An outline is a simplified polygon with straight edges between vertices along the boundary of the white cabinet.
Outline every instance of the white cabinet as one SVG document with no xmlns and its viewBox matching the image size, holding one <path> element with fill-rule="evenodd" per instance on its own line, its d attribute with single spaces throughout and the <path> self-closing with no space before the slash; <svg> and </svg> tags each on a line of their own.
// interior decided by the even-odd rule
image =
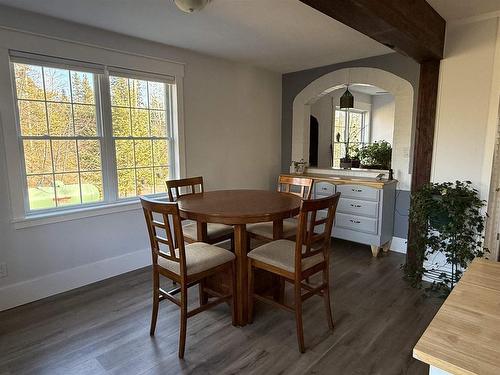
<svg viewBox="0 0 500 375">
<path fill-rule="evenodd" d="M 342 198 L 339 202 L 337 212 L 343 212 L 341 213 L 351 214 L 369 217 L 374 218 L 378 218 L 378 210 L 379 206 L 378 202 L 374 202 L 366 201 L 358 199 Z"/>
<path fill-rule="evenodd" d="M 344 185 L 337 185 L 337 191 L 340 192 L 342 197 L 349 198 L 353 198 L 363 200 L 375 201 L 379 202 L 379 195 L 380 189 L 365 186 L 350 184 Z"/>
<path fill-rule="evenodd" d="M 314 186 L 314 197 L 319 198 L 341 192 L 340 199 L 332 232 L 333 237 L 370 245 L 374 256 L 377 256 L 380 249 L 388 250 L 393 234 L 395 195 L 396 184 L 394 181 L 382 182 L 378 184 L 370 183 L 379 187 L 369 186 L 354 179 L 352 182 L 346 179 L 341 181 L 337 178 L 328 179 L 328 176 L 320 179 L 315 179 Z"/>
<path fill-rule="evenodd" d="M 378 228 L 378 220 L 362 216 L 350 215 L 337 212 L 335 220 L 335 227 L 342 228 L 362 233 L 377 234 Z"/>
</svg>

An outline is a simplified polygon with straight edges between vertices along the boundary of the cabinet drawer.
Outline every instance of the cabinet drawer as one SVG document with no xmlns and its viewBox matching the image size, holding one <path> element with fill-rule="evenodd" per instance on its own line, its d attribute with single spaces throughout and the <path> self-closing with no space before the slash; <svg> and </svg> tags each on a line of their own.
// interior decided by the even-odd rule
<svg viewBox="0 0 500 375">
<path fill-rule="evenodd" d="M 378 216 L 378 202 L 374 202 L 361 200 L 350 199 L 344 198 L 340 198 L 338 209 L 339 212 L 375 218 L 379 217 Z"/>
<path fill-rule="evenodd" d="M 369 187 L 360 185 L 346 185 L 341 185 L 337 186 L 337 191 L 341 192 L 341 197 L 348 198 L 352 198 L 366 200 L 379 201 L 379 189 Z"/>
<path fill-rule="evenodd" d="M 314 187 L 315 185 L 315 193 L 318 197 L 318 195 L 323 196 L 329 196 L 334 194 L 335 192 L 335 185 L 331 183 L 327 182 L 315 182 Z"/>
<path fill-rule="evenodd" d="M 377 234 L 377 226 L 378 220 L 370 218 L 339 213 L 336 215 L 335 226 L 357 231 L 362 232 L 373 234 Z"/>
</svg>

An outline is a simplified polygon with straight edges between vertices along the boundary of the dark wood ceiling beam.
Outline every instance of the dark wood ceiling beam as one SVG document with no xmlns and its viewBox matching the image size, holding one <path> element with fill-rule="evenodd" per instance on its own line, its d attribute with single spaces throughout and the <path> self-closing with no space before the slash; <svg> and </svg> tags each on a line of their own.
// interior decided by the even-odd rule
<svg viewBox="0 0 500 375">
<path fill-rule="evenodd" d="M 441 60 L 443 56 L 445 29 L 446 21 L 424 0 L 301 0 L 300 1 L 383 44 L 404 55 L 411 57 L 419 63 L 430 60 Z"/>
</svg>

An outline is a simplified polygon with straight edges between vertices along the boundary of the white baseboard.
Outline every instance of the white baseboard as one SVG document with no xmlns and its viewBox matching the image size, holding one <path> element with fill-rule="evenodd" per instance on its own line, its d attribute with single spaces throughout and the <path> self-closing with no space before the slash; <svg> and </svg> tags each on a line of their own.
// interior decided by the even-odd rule
<svg viewBox="0 0 500 375">
<path fill-rule="evenodd" d="M 108 278 L 140 268 L 147 266 L 151 264 L 151 253 L 150 249 L 145 249 L 134 252 L 69 269 L 37 278 L 6 286 L 0 289 L 0 311 L 6 310 L 21 305 L 64 292 Z M 406 246 L 407 240 L 403 238 L 393 237 L 390 250 L 397 252 L 406 254 Z"/>
<path fill-rule="evenodd" d="M 25 281 L 10 285 L 0 288 L 0 311 L 8 309 L 86 285 L 143 267 L 151 264 L 151 253 L 150 249 L 144 249 L 112 258 L 108 258 L 97 262 L 84 265 Z"/>
<path fill-rule="evenodd" d="M 400 253 L 406 254 L 407 250 L 407 239 L 404 238 L 394 237 L 392 239 L 390 250 L 393 251 Z"/>
</svg>

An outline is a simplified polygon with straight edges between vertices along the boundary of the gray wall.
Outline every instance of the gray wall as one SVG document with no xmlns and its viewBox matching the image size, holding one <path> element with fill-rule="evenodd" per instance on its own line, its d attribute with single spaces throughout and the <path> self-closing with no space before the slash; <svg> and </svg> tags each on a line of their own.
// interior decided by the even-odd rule
<svg viewBox="0 0 500 375">
<path fill-rule="evenodd" d="M 408 235 L 408 219 L 410 203 L 410 192 L 403 190 L 396 190 L 396 197 L 394 219 L 394 223 L 393 236 L 406 239 Z"/>
<path fill-rule="evenodd" d="M 282 77 L 282 135 L 282 172 L 288 172 L 291 161 L 292 125 L 293 101 L 298 93 L 314 80 L 326 74 L 336 70 L 352 67 L 367 67 L 378 68 L 392 73 L 410 82 L 414 90 L 413 130 L 415 127 L 416 105 L 418 95 L 419 73 L 419 64 L 409 58 L 396 53 L 389 54 L 336 64 L 295 72 L 284 74 Z M 408 224 L 408 212 L 410 195 L 408 191 L 397 190 L 394 236 L 403 238 L 407 238 Z"/>
</svg>

